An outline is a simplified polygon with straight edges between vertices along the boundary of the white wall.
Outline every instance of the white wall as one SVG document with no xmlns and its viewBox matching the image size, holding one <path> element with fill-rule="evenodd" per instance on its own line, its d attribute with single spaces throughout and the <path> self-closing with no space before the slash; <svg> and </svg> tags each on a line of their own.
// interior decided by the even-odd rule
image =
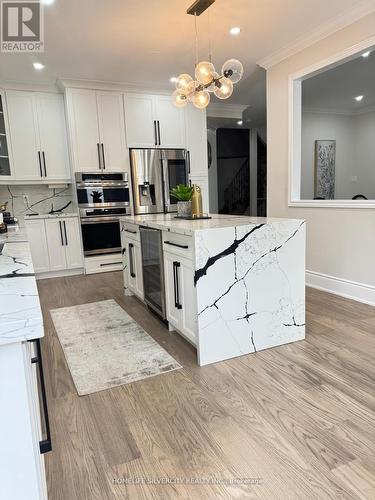
<svg viewBox="0 0 375 500">
<path fill-rule="evenodd" d="M 312 200 L 314 196 L 314 170 L 315 140 L 324 139 L 336 140 L 335 199 L 350 199 L 357 194 L 363 194 L 370 199 L 375 199 L 375 112 L 357 115 L 351 115 L 308 112 L 304 112 L 302 116 L 301 187 L 301 198 Z"/>
<path fill-rule="evenodd" d="M 268 165 L 268 216 L 307 219 L 307 268 L 311 271 L 361 283 L 375 286 L 374 250 L 375 246 L 375 209 L 345 209 L 288 207 L 288 76 L 368 38 L 375 35 L 375 13 L 373 13 L 274 66 L 267 71 Z"/>
<path fill-rule="evenodd" d="M 209 196 L 209 209 L 210 213 L 218 213 L 218 196 L 217 173 L 217 158 L 216 135 L 216 131 L 214 130 L 208 129 L 207 134 L 207 139 L 211 146 L 212 156 L 212 162 L 210 167 L 208 170 Z"/>
</svg>

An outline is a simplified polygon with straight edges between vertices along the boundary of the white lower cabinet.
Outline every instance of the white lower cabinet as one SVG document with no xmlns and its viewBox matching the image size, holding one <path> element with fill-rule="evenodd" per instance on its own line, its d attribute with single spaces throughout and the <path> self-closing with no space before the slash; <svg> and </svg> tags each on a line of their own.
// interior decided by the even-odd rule
<svg viewBox="0 0 375 500">
<path fill-rule="evenodd" d="M 193 263 L 191 259 L 181 257 L 180 255 L 164 251 L 164 264 L 167 320 L 174 327 L 193 344 L 197 345 L 196 331 L 197 333 L 197 324 L 196 305 L 194 283 L 194 274 Z"/>
<path fill-rule="evenodd" d="M 142 270 L 142 256 L 139 232 L 139 228 L 137 225 L 129 224 L 123 224 L 121 230 L 122 253 L 123 257 L 124 278 L 125 288 L 137 296 L 144 301 L 143 275 Z"/>
<path fill-rule="evenodd" d="M 83 268 L 83 255 L 81 245 L 79 222 L 78 218 L 73 217 L 31 220 L 26 220 L 26 226 L 34 265 L 34 269 L 37 274 L 58 272 Z"/>
</svg>

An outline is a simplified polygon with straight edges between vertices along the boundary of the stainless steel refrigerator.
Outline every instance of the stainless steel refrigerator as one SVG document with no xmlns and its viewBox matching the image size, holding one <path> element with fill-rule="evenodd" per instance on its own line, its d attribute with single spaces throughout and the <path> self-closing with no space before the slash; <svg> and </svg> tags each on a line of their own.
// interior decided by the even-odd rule
<svg viewBox="0 0 375 500">
<path fill-rule="evenodd" d="M 130 149 L 133 203 L 135 215 L 145 214 L 177 212 L 177 200 L 170 194 L 170 190 L 178 184 L 187 184 L 189 171 L 189 154 L 188 150 L 174 149 Z"/>
</svg>

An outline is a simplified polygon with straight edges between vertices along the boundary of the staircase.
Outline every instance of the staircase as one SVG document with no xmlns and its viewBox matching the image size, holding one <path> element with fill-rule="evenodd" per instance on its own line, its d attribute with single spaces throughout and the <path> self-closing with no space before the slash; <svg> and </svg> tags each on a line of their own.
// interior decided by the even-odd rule
<svg viewBox="0 0 375 500">
<path fill-rule="evenodd" d="M 230 185 L 224 190 L 224 208 L 219 211 L 223 214 L 240 215 L 249 214 L 250 196 L 250 180 L 249 159 L 247 158 L 233 179 Z"/>
</svg>

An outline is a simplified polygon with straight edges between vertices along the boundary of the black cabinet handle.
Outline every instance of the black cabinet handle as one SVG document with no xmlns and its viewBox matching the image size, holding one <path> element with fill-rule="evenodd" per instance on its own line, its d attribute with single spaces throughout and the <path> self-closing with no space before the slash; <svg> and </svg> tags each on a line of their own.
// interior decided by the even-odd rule
<svg viewBox="0 0 375 500">
<path fill-rule="evenodd" d="M 100 148 L 100 144 L 98 142 L 97 145 L 97 151 L 98 155 L 99 169 L 102 169 L 101 158 Z"/>
<path fill-rule="evenodd" d="M 164 241 L 164 244 L 173 246 L 184 249 L 188 249 L 189 247 L 188 245 L 184 245 L 175 243 L 168 241 Z"/>
<path fill-rule="evenodd" d="M 63 222 L 59 221 L 59 225 L 60 231 L 61 242 L 62 246 L 64 246 L 64 242 L 62 228 L 62 223 Z"/>
<path fill-rule="evenodd" d="M 38 153 L 38 157 L 40 172 L 40 176 L 43 177 L 42 165 L 41 158 L 41 154 L 39 150 Z"/>
<path fill-rule="evenodd" d="M 68 244 L 67 236 L 66 225 L 66 221 L 63 221 L 64 230 L 65 242 L 66 247 Z"/>
<path fill-rule="evenodd" d="M 46 439 L 39 442 L 40 453 L 43 454 L 52 451 L 52 445 L 50 427 L 48 409 L 46 393 L 45 386 L 43 366 L 42 359 L 40 343 L 40 339 L 30 340 L 36 344 L 37 356 L 32 358 L 31 361 L 33 364 L 36 363 L 38 364 L 40 385 L 44 418 L 46 434 Z"/>
<path fill-rule="evenodd" d="M 161 145 L 161 140 L 160 127 L 160 123 L 158 119 L 157 123 L 158 133 L 158 145 Z"/>
<path fill-rule="evenodd" d="M 102 154 L 103 168 L 104 170 L 106 167 L 105 162 L 105 158 L 104 147 L 103 143 L 101 143 Z"/>
<path fill-rule="evenodd" d="M 124 231 L 132 234 L 137 234 L 137 231 L 133 231 L 128 229 L 124 229 Z"/>
<path fill-rule="evenodd" d="M 129 262 L 130 276 L 133 278 L 137 277 L 134 271 L 134 267 L 133 252 L 134 245 L 130 243 L 129 246 Z"/>
<path fill-rule="evenodd" d="M 174 260 L 173 264 L 174 284 L 174 285 L 175 307 L 180 310 L 181 308 L 182 310 L 182 306 L 180 302 L 179 285 L 179 281 L 178 270 L 180 267 L 180 263 Z"/>
<path fill-rule="evenodd" d="M 45 177 L 47 177 L 46 162 L 45 157 L 45 153 L 43 150 L 42 154 L 43 158 L 44 171 Z"/>
<path fill-rule="evenodd" d="M 188 169 L 188 174 L 190 175 L 191 170 L 190 161 L 190 151 L 187 151 L 186 153 L 186 157 Z"/>
<path fill-rule="evenodd" d="M 155 142 L 155 146 L 159 145 L 158 144 L 158 142 L 157 129 L 156 120 L 154 120 L 154 130 Z"/>
</svg>

